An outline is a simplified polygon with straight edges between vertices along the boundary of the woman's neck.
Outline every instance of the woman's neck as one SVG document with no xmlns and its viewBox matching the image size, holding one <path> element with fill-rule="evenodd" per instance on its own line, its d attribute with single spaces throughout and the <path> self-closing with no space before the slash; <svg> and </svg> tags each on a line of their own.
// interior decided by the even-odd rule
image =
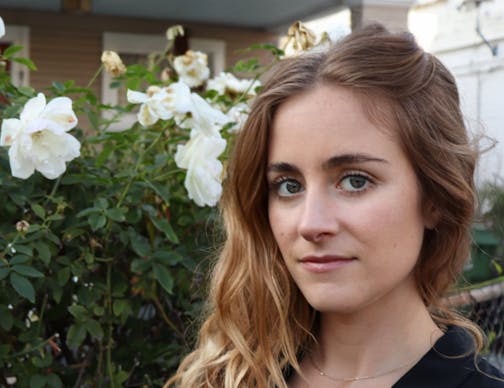
<svg viewBox="0 0 504 388">
<path fill-rule="evenodd" d="M 371 375 L 385 371 L 406 363 L 410 360 L 412 365 L 425 354 L 442 334 L 441 330 L 436 326 L 416 289 L 413 287 L 406 292 L 396 295 L 391 295 L 374 302 L 359 311 L 345 314 L 327 313 L 320 313 L 319 343 L 314 350 L 312 356 L 317 365 L 323 370 L 330 370 L 335 375 L 347 377 L 352 376 Z"/>
</svg>

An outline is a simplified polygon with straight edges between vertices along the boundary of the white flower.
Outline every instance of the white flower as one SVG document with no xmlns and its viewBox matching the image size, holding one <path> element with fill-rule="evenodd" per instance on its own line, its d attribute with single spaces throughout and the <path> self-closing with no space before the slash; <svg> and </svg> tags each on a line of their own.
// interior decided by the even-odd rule
<svg viewBox="0 0 504 388">
<path fill-rule="evenodd" d="M 227 112 L 227 116 L 234 122 L 234 125 L 227 130 L 231 133 L 237 132 L 241 129 L 248 117 L 250 110 L 249 106 L 244 103 L 239 103 L 234 106 Z"/>
<path fill-rule="evenodd" d="M 127 70 L 120 57 L 116 52 L 109 50 L 102 52 L 101 61 L 106 71 L 110 73 L 115 77 L 119 76 L 125 73 Z"/>
<path fill-rule="evenodd" d="M 225 149 L 226 145 L 226 141 L 219 136 L 206 136 L 203 132 L 192 131 L 191 138 L 187 144 L 178 146 L 174 159 L 178 167 L 188 169 L 184 183 L 188 192 L 188 196 L 199 206 L 215 206 L 219 199 L 222 193 L 222 187 L 221 182 L 223 165 L 217 158 Z"/>
<path fill-rule="evenodd" d="M 137 116 L 138 120 L 143 127 L 147 127 L 154 124 L 160 119 L 167 120 L 174 117 L 181 120 L 192 108 L 192 102 L 190 90 L 188 86 L 182 82 L 177 82 L 163 88 L 152 86 L 148 88 L 146 93 L 129 90 L 127 92 L 127 98 L 128 102 L 136 104 L 142 104 Z"/>
<path fill-rule="evenodd" d="M 4 36 L 5 34 L 5 25 L 3 20 L 0 16 L 0 38 Z"/>
<path fill-rule="evenodd" d="M 305 52 L 315 51 L 327 49 L 331 44 L 330 38 L 327 32 L 321 34 L 317 34 L 300 21 L 297 21 L 290 26 L 283 49 L 286 57 L 295 56 L 299 55 Z"/>
<path fill-rule="evenodd" d="M 78 140 L 66 132 L 77 126 L 77 118 L 72 109 L 72 101 L 66 97 L 57 97 L 47 104 L 44 94 L 40 93 L 35 97 L 30 99 L 25 105 L 19 119 L 4 119 L 2 123 L 0 141 L 0 146 L 10 146 L 9 153 L 9 160 L 13 176 L 24 179 L 28 178 L 36 170 L 49 179 L 55 179 L 66 171 L 66 163 L 72 160 L 80 155 L 80 144 Z"/>
<path fill-rule="evenodd" d="M 190 87 L 195 87 L 199 86 L 208 79 L 210 72 L 207 63 L 207 55 L 201 52 L 189 50 L 185 55 L 177 56 L 174 60 L 174 67 L 180 78 L 184 82 Z"/>
<path fill-rule="evenodd" d="M 184 30 L 182 26 L 180 25 L 176 25 L 169 27 L 166 32 L 166 34 L 167 40 L 171 41 L 175 39 L 178 36 L 184 36 Z"/>
<path fill-rule="evenodd" d="M 229 93 L 240 94 L 246 93 L 248 96 L 252 96 L 256 95 L 256 88 L 261 85 L 260 80 L 240 79 L 236 78 L 233 74 L 225 72 L 221 72 L 220 74 L 207 82 L 207 90 L 215 90 L 221 95 L 225 94 L 227 90 Z"/>
<path fill-rule="evenodd" d="M 186 119 L 183 121 L 178 121 L 178 123 L 182 128 L 191 129 L 204 133 L 209 136 L 220 136 L 219 132 L 222 126 L 230 122 L 230 118 L 219 110 L 213 107 L 204 99 L 196 93 L 192 93 L 191 96 L 192 105 L 191 112 L 191 117 Z"/>
</svg>

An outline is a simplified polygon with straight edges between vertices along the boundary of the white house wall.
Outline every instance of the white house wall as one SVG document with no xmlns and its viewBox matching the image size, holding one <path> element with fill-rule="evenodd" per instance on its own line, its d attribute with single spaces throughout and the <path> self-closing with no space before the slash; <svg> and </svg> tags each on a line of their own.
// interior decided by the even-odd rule
<svg viewBox="0 0 504 388">
<path fill-rule="evenodd" d="M 417 36 L 424 48 L 438 56 L 454 75 L 458 83 L 463 111 L 469 128 L 475 135 L 483 134 L 498 142 L 493 148 L 482 155 L 477 174 L 477 181 L 479 185 L 486 181 L 500 181 L 504 184 L 504 0 L 490 1 L 482 4 L 479 9 L 474 6 L 467 8 L 458 7 L 462 1 L 448 0 L 425 5 L 413 9 L 410 15 L 410 28 Z M 489 41 L 491 45 L 497 47 L 497 55 L 493 56 L 490 49 L 476 32 L 479 11 L 480 27 L 483 34 Z M 481 148 L 487 147 L 493 142 L 488 138 L 481 141 Z"/>
</svg>

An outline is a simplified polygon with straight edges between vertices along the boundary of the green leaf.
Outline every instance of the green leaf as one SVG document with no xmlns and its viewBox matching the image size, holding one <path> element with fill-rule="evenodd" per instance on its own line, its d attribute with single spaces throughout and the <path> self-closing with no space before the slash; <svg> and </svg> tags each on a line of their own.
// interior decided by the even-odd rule
<svg viewBox="0 0 504 388">
<path fill-rule="evenodd" d="M 117 222 L 121 222 L 125 221 L 125 213 L 123 209 L 116 208 L 112 208 L 110 209 L 106 209 L 105 211 L 105 215 L 112 220 Z"/>
<path fill-rule="evenodd" d="M 171 204 L 170 203 L 169 198 L 169 193 L 166 187 L 165 186 L 158 183 L 154 183 L 149 181 L 150 180 L 145 180 L 145 184 L 149 187 L 161 197 L 166 204 L 167 205 Z"/>
<path fill-rule="evenodd" d="M 135 234 L 130 237 L 132 249 L 141 257 L 145 257 L 149 255 L 151 251 L 151 248 L 149 243 L 147 239 L 141 235 Z"/>
<path fill-rule="evenodd" d="M 3 306 L 1 306 L 0 311 L 0 327 L 4 330 L 9 332 L 13 325 L 13 318 L 12 314 L 7 307 Z"/>
<path fill-rule="evenodd" d="M 159 264 L 153 264 L 153 272 L 155 276 L 156 279 L 165 290 L 167 292 L 170 294 L 173 292 L 173 287 L 174 283 L 173 278 L 171 274 L 167 268 Z"/>
<path fill-rule="evenodd" d="M 93 309 L 94 316 L 95 315 L 100 317 L 104 315 L 105 311 L 105 309 L 101 306 L 95 306 Z"/>
<path fill-rule="evenodd" d="M 105 216 L 101 214 L 93 214 L 88 218 L 88 222 L 91 227 L 92 230 L 95 231 L 102 228 L 106 225 L 107 220 Z"/>
<path fill-rule="evenodd" d="M 35 374 L 31 376 L 30 381 L 30 388 L 40 388 L 44 387 L 47 383 L 47 381 L 46 376 L 44 376 L 39 374 Z"/>
<path fill-rule="evenodd" d="M 32 203 L 31 207 L 34 213 L 38 216 L 43 219 L 45 219 L 46 213 L 43 207 L 36 203 Z"/>
<path fill-rule="evenodd" d="M 76 323 L 76 324 L 71 325 L 68 331 L 67 337 L 66 340 L 67 343 L 70 347 L 75 348 L 80 346 L 84 340 L 86 336 L 86 327 L 84 324 L 80 323 Z"/>
<path fill-rule="evenodd" d="M 18 253 L 22 253 L 28 256 L 33 256 L 33 251 L 31 247 L 29 246 L 21 245 L 17 245 L 17 243 L 14 247 L 15 249 Z"/>
<path fill-rule="evenodd" d="M 61 214 L 54 214 L 50 215 L 47 219 L 49 221 L 56 221 L 63 220 L 65 217 Z"/>
<path fill-rule="evenodd" d="M 80 321 L 84 321 L 88 319 L 88 312 L 86 308 L 82 306 L 78 305 L 72 305 L 68 307 L 68 311 L 78 320 Z"/>
<path fill-rule="evenodd" d="M 50 250 L 49 245 L 42 242 L 37 242 L 33 244 L 35 248 L 38 253 L 38 257 L 47 267 L 50 263 L 51 257 L 52 255 Z"/>
<path fill-rule="evenodd" d="M 57 287 L 56 286 L 53 290 L 53 294 L 52 295 L 54 300 L 58 305 L 61 301 L 61 299 L 63 295 L 63 288 Z"/>
<path fill-rule="evenodd" d="M 31 266 L 24 265 L 18 264 L 20 265 L 16 265 L 12 266 L 12 270 L 16 272 L 21 275 L 28 277 L 39 278 L 44 277 L 44 274 L 39 271 L 33 267 Z"/>
<path fill-rule="evenodd" d="M 31 361 L 34 366 L 38 368 L 45 368 L 49 367 L 52 363 L 53 362 L 53 358 L 50 352 L 44 352 L 41 357 L 32 357 Z"/>
<path fill-rule="evenodd" d="M 158 261 L 163 264 L 172 266 L 177 264 L 183 261 L 184 257 L 179 253 L 175 251 L 159 250 L 154 253 L 152 257 L 157 261 Z"/>
<path fill-rule="evenodd" d="M 87 330 L 92 337 L 99 339 L 103 338 L 104 333 L 100 323 L 93 319 L 90 319 L 85 323 Z"/>
<path fill-rule="evenodd" d="M 60 388 L 64 385 L 63 384 L 59 376 L 55 374 L 50 374 L 46 376 L 48 386 L 52 388 Z"/>
<path fill-rule="evenodd" d="M 3 53 L 4 58 L 8 59 L 9 58 L 14 54 L 22 50 L 23 48 L 23 46 L 17 45 L 11 45 L 13 46 L 9 46 Z"/>
<path fill-rule="evenodd" d="M 3 359 L 8 354 L 10 349 L 10 345 L 7 345 L 3 344 L 5 345 L 0 345 L 0 359 Z"/>
<path fill-rule="evenodd" d="M 119 316 L 124 312 L 130 310 L 130 305 L 129 301 L 122 299 L 115 299 L 113 305 L 113 311 L 114 315 Z"/>
<path fill-rule="evenodd" d="M 62 287 L 67 283 L 70 278 L 70 268 L 66 267 L 61 269 L 56 273 L 56 280 L 58 285 Z"/>
<path fill-rule="evenodd" d="M 27 86 L 22 86 L 17 88 L 18 90 L 21 94 L 30 98 L 34 96 L 35 96 L 36 91 L 32 88 Z"/>
<path fill-rule="evenodd" d="M 10 272 L 10 269 L 8 268 L 0 268 L 0 280 L 2 280 L 6 278 Z"/>
<path fill-rule="evenodd" d="M 131 271 L 137 273 L 143 273 L 147 271 L 147 270 L 151 268 L 152 264 L 151 260 L 147 259 L 136 259 L 132 261 L 131 266 Z"/>
<path fill-rule="evenodd" d="M 60 92 L 64 93 L 66 89 L 64 85 L 61 83 L 57 81 L 53 81 L 52 85 L 53 85 L 54 88 Z"/>
<path fill-rule="evenodd" d="M 112 144 L 108 143 L 107 144 L 103 149 L 100 154 L 96 157 L 95 162 L 96 167 L 98 168 L 102 167 L 109 157 L 114 151 L 114 148 Z"/>
<path fill-rule="evenodd" d="M 53 233 L 49 230 L 46 230 L 45 237 L 50 241 L 54 243 L 54 244 L 59 246 L 61 243 L 60 239 Z"/>
<path fill-rule="evenodd" d="M 103 210 L 107 209 L 109 206 L 109 204 L 106 198 L 99 198 L 94 202 L 94 206 L 99 208 Z"/>
<path fill-rule="evenodd" d="M 114 381 L 116 386 L 122 386 L 123 383 L 128 379 L 129 375 L 129 373 L 123 370 L 121 370 L 117 372 L 114 377 Z"/>
<path fill-rule="evenodd" d="M 15 291 L 20 295 L 25 298 L 29 300 L 30 302 L 35 303 L 35 291 L 33 286 L 31 282 L 26 278 L 16 273 L 11 272 L 10 277 L 10 282 Z"/>
<path fill-rule="evenodd" d="M 79 218 L 87 216 L 91 214 L 98 213 L 99 213 L 103 210 L 102 209 L 95 207 L 92 207 L 85 209 L 76 214 L 78 218 Z"/>
<path fill-rule="evenodd" d="M 8 261 L 10 265 L 23 264 L 28 263 L 30 260 L 31 255 L 32 257 L 32 253 L 30 250 L 29 255 L 21 254 L 16 255 Z M 22 247 L 25 248 L 30 248 L 28 247 Z"/>
<path fill-rule="evenodd" d="M 150 218 L 155 227 L 159 230 L 165 233 L 165 235 L 168 239 L 170 241 L 175 244 L 179 244 L 179 240 L 171 225 L 167 219 L 157 219 L 156 217 L 152 216 L 149 215 Z"/>
</svg>

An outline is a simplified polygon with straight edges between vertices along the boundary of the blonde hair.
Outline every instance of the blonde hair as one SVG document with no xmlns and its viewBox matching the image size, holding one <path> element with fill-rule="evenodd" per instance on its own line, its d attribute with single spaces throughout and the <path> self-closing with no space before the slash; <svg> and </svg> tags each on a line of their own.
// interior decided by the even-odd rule
<svg viewBox="0 0 504 388">
<path fill-rule="evenodd" d="M 167 383 L 185 387 L 287 387 L 283 374 L 288 366 L 299 370 L 298 355 L 312 343 L 316 314 L 293 282 L 283 262 L 268 222 L 268 192 L 266 172 L 269 132 L 275 112 L 281 104 L 292 96 L 324 84 L 333 84 L 349 88 L 360 96 L 366 110 L 372 120 L 384 121 L 397 132 L 401 143 L 415 170 L 424 198 L 436 209 L 438 220 L 436 228 L 426 232 L 415 272 L 418 289 L 433 318 L 440 325 L 461 325 L 472 333 L 478 351 L 483 345 L 483 338 L 477 326 L 444 306 L 441 300 L 461 272 L 464 262 L 469 257 L 470 230 L 475 204 L 473 176 L 477 154 L 469 141 L 460 108 L 457 88 L 453 77 L 440 61 L 420 48 L 410 33 L 392 34 L 379 25 L 372 25 L 351 34 L 327 51 L 308 54 L 280 61 L 271 71 L 262 91 L 254 102 L 249 118 L 237 139 L 221 203 L 222 217 L 227 234 L 224 246 L 212 274 L 207 316 L 200 330 L 197 348 L 183 360 L 176 375 Z"/>
</svg>

